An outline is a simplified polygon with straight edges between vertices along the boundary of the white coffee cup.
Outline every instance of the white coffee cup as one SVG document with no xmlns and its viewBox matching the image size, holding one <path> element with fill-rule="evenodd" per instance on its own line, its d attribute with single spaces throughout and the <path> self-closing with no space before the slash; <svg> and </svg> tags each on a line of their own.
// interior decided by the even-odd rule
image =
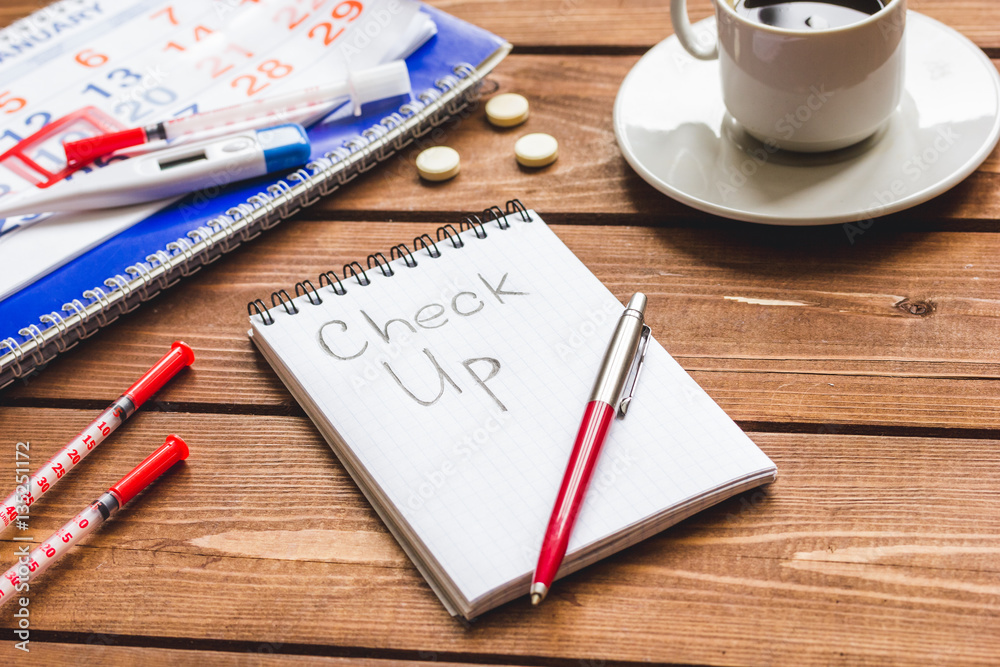
<svg viewBox="0 0 1000 667">
<path fill-rule="evenodd" d="M 729 113 L 753 138 L 786 150 L 810 152 L 828 151 L 846 147 L 868 138 L 878 131 L 898 106 L 903 89 L 906 0 L 889 0 L 881 10 L 855 23 L 838 28 L 792 30 L 759 23 L 737 13 L 733 0 L 714 0 L 718 36 L 696 34 L 688 19 L 685 0 L 671 0 L 671 19 L 680 44 L 697 59 L 710 60 L 718 57 L 724 101 Z"/>
</svg>

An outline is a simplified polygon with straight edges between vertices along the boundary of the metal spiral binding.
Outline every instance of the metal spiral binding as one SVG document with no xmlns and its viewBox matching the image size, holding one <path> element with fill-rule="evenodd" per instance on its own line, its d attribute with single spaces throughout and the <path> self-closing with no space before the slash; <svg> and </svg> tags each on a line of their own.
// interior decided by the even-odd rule
<svg viewBox="0 0 1000 667">
<path fill-rule="evenodd" d="M 308 298 L 311 304 L 316 305 L 322 304 L 322 300 L 317 290 L 311 281 L 307 279 L 296 284 L 295 288 L 296 296 L 308 295 Z M 306 286 L 311 287 L 311 291 L 306 291 Z"/>
<path fill-rule="evenodd" d="M 369 270 L 373 268 L 372 266 L 373 260 L 377 267 L 382 271 L 383 275 L 390 277 L 394 275 L 394 272 L 384 254 L 379 251 L 368 256 L 367 261 Z"/>
<path fill-rule="evenodd" d="M 510 228 L 509 218 L 517 214 L 524 223 L 532 220 L 525 207 L 517 198 L 506 202 L 505 210 L 497 206 L 488 207 L 480 214 L 470 214 L 459 223 L 458 229 L 452 224 L 446 224 L 436 229 L 436 241 L 427 233 L 414 237 L 412 253 L 406 243 L 397 244 L 390 249 L 388 260 L 382 252 L 376 252 L 367 256 L 368 271 L 378 268 L 384 277 L 392 277 L 397 274 L 389 264 L 393 261 L 402 258 L 406 267 L 415 268 L 418 264 L 416 256 L 423 249 L 429 258 L 437 259 L 442 255 L 437 242 L 450 241 L 453 248 L 457 249 L 465 247 L 465 242 L 460 235 L 461 231 L 474 228 L 477 239 L 487 238 L 486 223 L 495 222 L 499 230 L 506 230 Z M 320 291 L 325 285 L 330 287 L 332 293 L 339 297 L 348 293 L 340 278 L 334 271 L 327 271 L 319 275 L 320 290 L 308 279 L 295 284 L 296 297 L 306 296 L 311 305 L 321 305 L 323 301 Z M 255 314 L 262 325 L 269 326 L 275 322 L 271 309 L 281 306 L 288 315 L 294 315 L 300 312 L 286 290 L 282 289 L 271 294 L 272 305 L 270 310 L 259 298 L 247 304 L 248 315 L 252 318 Z M 343 280 L 355 279 L 360 287 L 366 287 L 371 284 L 371 279 L 359 261 L 355 261 L 344 265 L 342 272 Z M 306 285 L 312 290 L 306 291 Z"/>
<path fill-rule="evenodd" d="M 319 276 L 320 288 L 324 287 L 324 278 L 326 279 L 331 289 L 335 294 L 340 295 L 346 294 L 346 290 L 339 278 L 334 272 L 330 271 Z M 332 286 L 335 279 L 337 283 L 337 287 Z"/>
<path fill-rule="evenodd" d="M 370 280 L 365 269 L 362 268 L 359 262 L 355 261 L 344 265 L 343 270 L 343 276 L 345 280 L 348 278 L 347 273 L 350 269 L 351 276 L 357 280 L 359 285 L 363 286 L 367 286 L 371 284 Z M 353 268 L 357 266 L 357 270 Z"/>
<path fill-rule="evenodd" d="M 486 238 L 487 234 L 482 220 L 476 215 L 471 215 L 463 219 L 459 224 L 459 228 L 460 232 L 468 228 L 475 228 L 475 233 L 478 238 Z"/>
<path fill-rule="evenodd" d="M 413 239 L 414 248 L 415 252 L 421 249 L 426 249 L 430 257 L 435 259 L 440 257 L 441 253 L 436 243 L 429 235 L 425 233 Z M 431 246 L 433 246 L 433 250 L 431 250 Z"/>
<path fill-rule="evenodd" d="M 453 225 L 447 224 L 438 228 L 436 234 L 438 241 L 442 241 L 442 236 L 451 241 L 453 246 L 457 248 L 464 247 L 464 241 L 460 236 L 458 232 Z"/>
<path fill-rule="evenodd" d="M 417 266 L 417 262 L 410 251 L 406 244 L 399 244 L 390 248 L 390 262 L 398 258 L 404 258 L 404 261 L 407 267 L 412 268 Z"/>
<path fill-rule="evenodd" d="M 54 312 L 39 318 L 43 327 L 34 324 L 19 330 L 22 341 L 11 337 L 0 340 L 0 388 L 39 368 L 127 312 L 269 228 L 334 191 L 452 117 L 478 98 L 484 74 L 468 64 L 461 64 L 435 85 L 352 140 L 297 170 L 236 207 L 194 229 L 161 250 L 125 268 L 124 275 L 115 275 L 63 306 L 61 314 Z M 335 295 L 347 293 L 338 275 L 329 272 L 320 277 L 320 288 L 311 292 L 317 297 L 326 283 Z M 273 322 L 269 309 L 261 299 L 248 303 L 248 313 Z M 0 41 L 14 39 L 15 29 L 31 29 L 17 24 L 0 32 Z M 291 300 L 286 291 L 275 292 L 271 307 Z M 62 0 L 50 8 L 73 7 L 81 4 L 81 0 Z M 360 264 L 355 263 L 363 276 L 368 279 Z M 385 267 L 384 256 L 376 265 Z M 407 256 L 416 261 L 404 246 Z"/>
</svg>

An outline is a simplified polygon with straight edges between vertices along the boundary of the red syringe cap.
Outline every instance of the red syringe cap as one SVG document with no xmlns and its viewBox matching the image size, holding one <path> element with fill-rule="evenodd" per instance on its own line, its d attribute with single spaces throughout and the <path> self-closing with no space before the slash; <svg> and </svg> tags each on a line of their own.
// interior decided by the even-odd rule
<svg viewBox="0 0 1000 667">
<path fill-rule="evenodd" d="M 180 370 L 194 362 L 194 353 L 188 345 L 180 341 L 176 341 L 172 345 L 171 350 L 165 355 L 146 373 L 125 392 L 136 408 L 140 407 L 147 399 L 155 393 Z"/>
<path fill-rule="evenodd" d="M 155 451 L 108 490 L 119 500 L 119 507 L 123 506 L 155 480 L 178 461 L 186 459 L 189 454 L 188 446 L 178 435 L 168 435 L 164 444 Z"/>
</svg>

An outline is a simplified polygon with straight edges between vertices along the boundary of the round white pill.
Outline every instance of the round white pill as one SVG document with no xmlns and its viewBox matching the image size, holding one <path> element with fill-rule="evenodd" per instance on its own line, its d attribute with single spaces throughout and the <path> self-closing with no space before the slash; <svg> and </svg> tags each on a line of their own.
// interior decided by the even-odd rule
<svg viewBox="0 0 1000 667">
<path fill-rule="evenodd" d="M 460 157 L 458 152 L 448 146 L 436 146 L 424 150 L 417 156 L 416 165 L 420 177 L 429 181 L 444 181 L 452 178 L 460 172 Z"/>
<path fill-rule="evenodd" d="M 558 158 L 558 143 L 555 138 L 550 135 L 542 133 L 533 133 L 521 137 L 515 144 L 515 155 L 518 162 L 525 167 L 542 167 L 553 163 Z"/>
<path fill-rule="evenodd" d="M 513 127 L 526 121 L 529 115 L 529 104 L 527 99 L 521 95 L 514 93 L 506 93 L 495 96 L 488 101 L 485 107 L 487 118 L 491 124 L 500 127 Z"/>
</svg>

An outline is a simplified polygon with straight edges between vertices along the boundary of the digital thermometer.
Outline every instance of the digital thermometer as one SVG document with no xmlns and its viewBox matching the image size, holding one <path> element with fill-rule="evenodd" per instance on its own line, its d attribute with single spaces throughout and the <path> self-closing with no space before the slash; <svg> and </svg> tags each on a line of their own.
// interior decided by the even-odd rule
<svg viewBox="0 0 1000 667">
<path fill-rule="evenodd" d="M 131 205 L 186 194 L 203 188 L 224 186 L 231 183 L 297 167 L 309 161 L 311 147 L 305 130 L 298 124 L 286 124 L 262 130 L 253 130 L 169 149 L 114 163 L 88 174 L 78 174 L 68 181 L 58 183 L 45 190 L 27 193 L 0 202 L 0 218 L 22 215 L 100 209 Z"/>
<path fill-rule="evenodd" d="M 312 87 L 266 99 L 260 99 L 223 108 L 174 119 L 146 127 L 126 130 L 66 143 L 65 150 L 69 165 L 88 164 L 98 157 L 120 150 L 160 140 L 170 141 L 196 134 L 225 132 L 227 127 L 239 124 L 241 130 L 270 126 L 283 117 L 287 120 L 299 120 L 306 127 L 321 119 L 349 98 L 358 116 L 362 104 L 388 98 L 410 94 L 411 86 L 407 67 L 404 61 L 399 60 L 352 73 L 344 80 Z"/>
</svg>

